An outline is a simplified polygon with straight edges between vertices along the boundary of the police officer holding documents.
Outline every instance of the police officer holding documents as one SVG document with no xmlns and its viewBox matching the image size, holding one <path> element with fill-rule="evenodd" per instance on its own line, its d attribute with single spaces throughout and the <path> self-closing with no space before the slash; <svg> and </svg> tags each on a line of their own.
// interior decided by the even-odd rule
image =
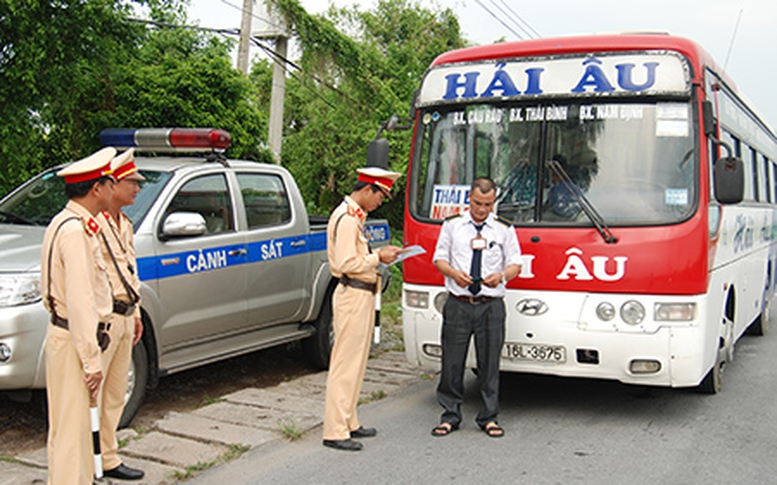
<svg viewBox="0 0 777 485">
<path fill-rule="evenodd" d="M 118 455 L 118 444 L 116 433 L 124 407 L 132 348 L 141 338 L 143 329 L 140 311 L 140 281 L 137 274 L 132 222 L 120 208 L 133 204 L 140 189 L 139 182 L 146 179 L 139 173 L 134 161 L 134 149 L 130 148 L 112 160 L 113 175 L 116 181 L 114 192 L 108 210 L 101 212 L 96 218 L 101 226 L 99 238 L 112 292 L 112 305 L 113 311 L 108 319 L 111 344 L 102 355 L 104 377 L 100 402 L 100 437 L 104 475 L 108 477 L 129 480 L 140 480 L 145 472 L 124 465 Z"/>
<path fill-rule="evenodd" d="M 445 277 L 445 285 L 449 295 L 443 309 L 442 344 L 442 370 L 437 391 L 438 401 L 444 409 L 439 425 L 433 428 L 432 435 L 439 437 L 447 435 L 459 428 L 462 417 L 460 408 L 463 401 L 463 379 L 470 340 L 474 334 L 479 388 L 483 404 L 475 420 L 477 424 L 488 436 L 496 438 L 505 435 L 497 420 L 499 405 L 499 362 L 505 334 L 505 305 L 503 299 L 508 281 L 516 276 L 520 270 L 520 249 L 515 230 L 510 222 L 493 214 L 497 188 L 490 178 L 478 178 L 473 181 L 469 195 L 469 211 L 448 218 L 444 222 L 433 257 L 434 264 Z"/>
<path fill-rule="evenodd" d="M 46 375 L 49 420 L 48 447 L 48 485 L 82 485 L 92 483 L 94 470 L 90 416 L 90 399 L 97 398 L 104 375 L 101 354 L 109 343 L 104 325 L 112 311 L 111 292 L 99 241 L 100 226 L 96 219 L 101 211 L 108 209 L 113 193 L 114 182 L 111 173 L 111 162 L 116 154 L 115 148 L 105 148 L 62 169 L 56 174 L 64 178 L 69 201 L 63 210 L 53 218 L 46 230 L 42 247 L 41 274 L 41 288 L 43 303 L 51 315 L 51 323 L 48 327 L 45 345 Z"/>
<path fill-rule="evenodd" d="M 389 264 L 396 259 L 401 248 L 389 245 L 372 252 L 364 227 L 367 214 L 380 206 L 385 198 L 389 198 L 392 185 L 402 174 L 375 167 L 358 169 L 358 180 L 349 196 L 335 209 L 330 217 L 327 229 L 328 255 L 331 273 L 339 282 L 332 296 L 334 341 L 330 362 L 326 391 L 325 417 L 323 427 L 323 445 L 339 450 L 356 451 L 363 449 L 362 443 L 351 439 L 372 437 L 377 434 L 376 428 L 366 428 L 360 425 L 356 410 L 368 359 L 375 316 L 375 295 L 381 288 L 378 267 L 379 263 Z"/>
</svg>

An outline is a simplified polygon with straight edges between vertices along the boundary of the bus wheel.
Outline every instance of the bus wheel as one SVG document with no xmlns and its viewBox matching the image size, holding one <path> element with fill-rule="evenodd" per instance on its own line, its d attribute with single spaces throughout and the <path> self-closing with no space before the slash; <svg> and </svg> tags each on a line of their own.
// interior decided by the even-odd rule
<svg viewBox="0 0 777 485">
<path fill-rule="evenodd" d="M 728 317 L 724 315 L 724 324 L 726 328 L 726 336 L 723 349 L 726 361 L 728 363 L 732 362 L 734 358 L 735 339 L 734 336 L 734 322 Z"/>
<path fill-rule="evenodd" d="M 698 389 L 701 393 L 708 394 L 715 394 L 719 393 L 722 387 L 722 380 L 725 363 L 725 351 L 722 347 L 719 352 L 717 362 L 712 367 L 701 383 L 699 384 Z"/>
<path fill-rule="evenodd" d="M 768 289 L 764 290 L 762 312 L 750 326 L 747 331 L 748 335 L 762 336 L 766 335 L 768 330 L 768 325 L 770 317 L 770 299 Z"/>
</svg>

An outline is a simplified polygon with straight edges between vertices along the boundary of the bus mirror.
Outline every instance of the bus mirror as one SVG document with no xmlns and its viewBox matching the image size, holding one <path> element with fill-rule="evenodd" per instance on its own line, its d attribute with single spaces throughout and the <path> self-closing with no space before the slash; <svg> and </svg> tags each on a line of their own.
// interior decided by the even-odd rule
<svg viewBox="0 0 777 485">
<path fill-rule="evenodd" d="M 703 121 L 704 131 L 705 135 L 715 138 L 716 133 L 714 113 L 712 103 L 709 101 L 704 101 L 702 104 L 703 117 Z"/>
<path fill-rule="evenodd" d="M 735 204 L 742 201 L 744 193 L 744 166 L 742 160 L 737 157 L 722 157 L 715 162 L 714 169 L 714 180 L 715 196 L 718 202 L 722 204 Z"/>
<path fill-rule="evenodd" d="M 420 94 L 420 89 L 416 89 L 414 92 L 410 108 L 409 114 L 409 118 L 411 121 L 415 119 L 416 115 L 416 104 Z"/>
<path fill-rule="evenodd" d="M 387 139 L 377 138 L 370 141 L 367 151 L 367 161 L 366 166 L 373 166 L 388 169 L 389 149 L 389 144 Z"/>
</svg>

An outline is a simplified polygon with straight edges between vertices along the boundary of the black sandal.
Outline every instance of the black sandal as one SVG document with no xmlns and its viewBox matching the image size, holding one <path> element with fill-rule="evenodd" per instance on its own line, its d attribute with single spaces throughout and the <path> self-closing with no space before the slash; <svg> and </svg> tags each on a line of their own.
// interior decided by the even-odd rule
<svg viewBox="0 0 777 485">
<path fill-rule="evenodd" d="M 493 421 L 481 427 L 481 428 L 489 437 L 494 438 L 499 438 L 503 437 L 505 433 L 503 428 L 499 426 L 497 422 Z"/>
<path fill-rule="evenodd" d="M 443 422 L 433 428 L 431 434 L 436 437 L 442 437 L 446 436 L 459 428 L 455 426 L 448 422 Z"/>
</svg>

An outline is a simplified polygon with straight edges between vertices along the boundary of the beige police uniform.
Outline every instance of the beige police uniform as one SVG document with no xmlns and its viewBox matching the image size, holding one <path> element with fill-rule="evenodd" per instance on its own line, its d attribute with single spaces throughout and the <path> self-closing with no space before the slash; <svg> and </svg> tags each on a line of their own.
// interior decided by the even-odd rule
<svg viewBox="0 0 777 485">
<path fill-rule="evenodd" d="M 82 485 L 92 483 L 94 466 L 89 411 L 89 393 L 84 380 L 86 374 L 102 371 L 101 353 L 96 337 L 98 322 L 104 322 L 112 310 L 110 291 L 105 263 L 97 237 L 101 227 L 85 207 L 71 200 L 61 212 L 53 218 L 45 233 L 42 249 L 41 288 L 44 305 L 51 313 L 68 322 L 68 330 L 52 324 L 48 326 L 45 348 L 47 389 L 49 420 L 48 449 L 49 485 L 69 484 Z"/>
<path fill-rule="evenodd" d="M 111 344 L 102 355 L 102 362 L 104 377 L 100 399 L 100 436 L 103 465 L 104 470 L 112 470 L 123 463 L 118 456 L 118 444 L 116 432 L 124 407 L 128 376 L 132 352 L 132 344 L 135 326 L 135 318 L 140 318 L 140 306 L 138 302 L 132 315 L 125 315 L 114 312 L 109 316 Z M 140 291 L 140 281 L 137 275 L 132 222 L 123 212 L 119 212 L 119 220 L 115 220 L 106 210 L 95 217 L 100 222 L 102 233 L 100 237 L 103 258 L 105 262 L 114 300 L 130 306 L 134 300 L 134 295 L 129 294 L 118 273 L 117 266 L 127 282 L 137 295 Z M 116 261 L 115 265 L 106 245 L 106 241 Z"/>
<path fill-rule="evenodd" d="M 326 391 L 326 401 L 323 434 L 324 440 L 345 440 L 350 438 L 350 432 L 360 427 L 356 409 L 368 358 L 375 317 L 375 295 L 371 291 L 338 284 L 333 295 L 333 325 L 335 340 L 330 362 Z M 379 285 L 379 275 L 377 269 L 380 261 L 377 253 L 371 252 L 364 230 L 365 213 L 350 197 L 346 197 L 343 203 L 333 211 L 327 227 L 328 255 L 332 275 L 338 279 L 344 275 L 356 280 Z"/>
</svg>

